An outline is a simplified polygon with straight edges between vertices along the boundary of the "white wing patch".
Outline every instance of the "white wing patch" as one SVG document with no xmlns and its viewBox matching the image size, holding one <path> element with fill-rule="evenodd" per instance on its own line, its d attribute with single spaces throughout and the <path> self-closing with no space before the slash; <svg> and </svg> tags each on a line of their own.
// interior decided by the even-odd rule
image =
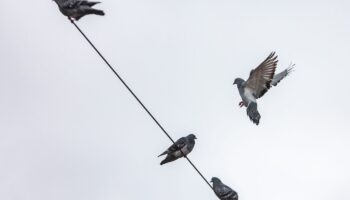
<svg viewBox="0 0 350 200">
<path fill-rule="evenodd" d="M 243 101 L 244 101 L 248 104 L 251 102 L 256 102 L 256 100 L 254 96 L 253 97 L 253 93 L 252 89 L 246 87 L 244 90 L 244 97 Z"/>
<path fill-rule="evenodd" d="M 180 150 L 182 151 L 177 151 L 173 154 L 177 157 L 182 157 L 182 155 L 183 157 L 182 152 L 186 155 L 187 155 L 191 152 L 188 151 L 187 145 L 186 145 Z"/>
</svg>

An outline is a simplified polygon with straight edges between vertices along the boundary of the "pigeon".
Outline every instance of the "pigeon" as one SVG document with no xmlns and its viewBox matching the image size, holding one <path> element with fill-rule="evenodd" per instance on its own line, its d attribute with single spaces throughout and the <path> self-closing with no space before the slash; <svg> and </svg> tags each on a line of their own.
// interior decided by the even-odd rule
<svg viewBox="0 0 350 200">
<path fill-rule="evenodd" d="M 220 179 L 216 177 L 213 177 L 211 180 L 211 181 L 213 184 L 213 189 L 217 197 L 221 200 L 238 200 L 238 195 L 234 190 L 222 183 Z"/>
<path fill-rule="evenodd" d="M 247 114 L 252 122 L 257 125 L 259 125 L 260 119 L 261 117 L 257 109 L 257 103 L 256 99 L 261 98 L 271 87 L 271 85 L 275 86 L 283 79 L 290 74 L 293 69 L 295 65 L 291 63 L 288 68 L 281 72 L 275 75 L 275 71 L 277 66 L 277 61 L 278 63 L 277 57 L 273 51 L 259 66 L 251 71 L 249 77 L 247 81 L 245 81 L 241 78 L 236 78 L 233 84 L 236 84 L 239 91 L 240 97 L 241 95 L 242 100 L 239 104 L 240 107 L 247 106 Z"/>
<path fill-rule="evenodd" d="M 168 148 L 168 149 L 158 156 L 159 157 L 164 155 L 167 154 L 166 158 L 162 161 L 161 161 L 160 165 L 166 164 L 166 163 L 174 161 L 189 154 L 193 149 L 195 144 L 195 139 L 197 139 L 195 135 L 193 134 L 191 134 L 185 137 L 182 137 L 175 142 L 175 144 L 174 144 Z"/>
<path fill-rule="evenodd" d="M 57 4 L 62 14 L 66 16 L 71 20 L 75 20 L 77 21 L 82 17 L 89 14 L 101 15 L 101 16 L 105 15 L 104 11 L 92 8 L 95 5 L 101 3 L 99 2 L 91 2 L 84 0 L 54 0 Z"/>
</svg>

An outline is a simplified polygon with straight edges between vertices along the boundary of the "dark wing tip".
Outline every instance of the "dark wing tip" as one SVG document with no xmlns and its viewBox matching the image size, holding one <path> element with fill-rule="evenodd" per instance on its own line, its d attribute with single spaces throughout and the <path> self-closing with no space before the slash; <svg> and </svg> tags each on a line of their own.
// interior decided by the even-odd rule
<svg viewBox="0 0 350 200">
<path fill-rule="evenodd" d="M 275 51 L 272 51 L 268 57 L 267 58 L 267 59 L 271 59 L 274 60 L 278 58 L 278 54 L 277 56 Z"/>
<path fill-rule="evenodd" d="M 263 96 L 271 87 L 271 81 L 270 81 L 268 82 L 267 82 L 265 86 L 267 87 L 262 91 L 260 95 L 255 98 L 259 98 Z"/>
</svg>

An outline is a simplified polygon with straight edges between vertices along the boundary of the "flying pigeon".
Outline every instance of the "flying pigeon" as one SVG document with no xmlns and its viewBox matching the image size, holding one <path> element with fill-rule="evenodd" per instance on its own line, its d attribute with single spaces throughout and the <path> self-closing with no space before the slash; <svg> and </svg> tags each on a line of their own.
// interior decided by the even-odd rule
<svg viewBox="0 0 350 200">
<path fill-rule="evenodd" d="M 221 200 L 238 200 L 238 195 L 234 190 L 222 183 L 220 179 L 215 177 L 214 176 L 211 180 L 211 181 L 213 184 L 213 189 L 217 197 Z"/>
<path fill-rule="evenodd" d="M 185 137 L 182 137 L 175 142 L 175 144 L 174 144 L 168 148 L 168 149 L 158 156 L 159 157 L 164 155 L 167 154 L 166 158 L 160 163 L 160 165 L 177 160 L 177 159 L 187 155 L 193 150 L 195 143 L 196 136 L 193 134 L 191 134 Z"/>
<path fill-rule="evenodd" d="M 62 14 L 66 16 L 71 20 L 75 20 L 77 21 L 82 17 L 86 15 L 91 14 L 101 15 L 101 16 L 105 15 L 104 11 L 92 8 L 92 7 L 101 2 L 91 2 L 84 0 L 54 0 L 57 4 Z"/>
<path fill-rule="evenodd" d="M 286 69 L 280 73 L 275 75 L 275 71 L 277 66 L 277 56 L 275 56 L 275 52 L 272 52 L 259 66 L 251 71 L 249 77 L 247 81 L 245 81 L 241 78 L 236 78 L 233 84 L 237 84 L 237 87 L 242 100 L 239 104 L 240 107 L 247 106 L 247 114 L 252 122 L 258 125 L 261 117 L 257 109 L 257 104 L 256 99 L 260 98 L 270 89 L 271 85 L 275 86 L 283 79 L 290 74 L 295 64 L 292 64 Z"/>
</svg>

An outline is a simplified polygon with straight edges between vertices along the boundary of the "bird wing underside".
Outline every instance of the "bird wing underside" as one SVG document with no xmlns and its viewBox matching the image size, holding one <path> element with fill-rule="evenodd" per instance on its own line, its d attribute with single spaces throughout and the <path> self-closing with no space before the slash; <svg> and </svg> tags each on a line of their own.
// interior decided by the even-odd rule
<svg viewBox="0 0 350 200">
<path fill-rule="evenodd" d="M 292 72 L 293 68 L 296 65 L 294 64 L 290 64 L 288 68 L 279 73 L 275 75 L 271 83 L 271 85 L 276 86 L 277 86 L 277 84 Z"/>
</svg>

